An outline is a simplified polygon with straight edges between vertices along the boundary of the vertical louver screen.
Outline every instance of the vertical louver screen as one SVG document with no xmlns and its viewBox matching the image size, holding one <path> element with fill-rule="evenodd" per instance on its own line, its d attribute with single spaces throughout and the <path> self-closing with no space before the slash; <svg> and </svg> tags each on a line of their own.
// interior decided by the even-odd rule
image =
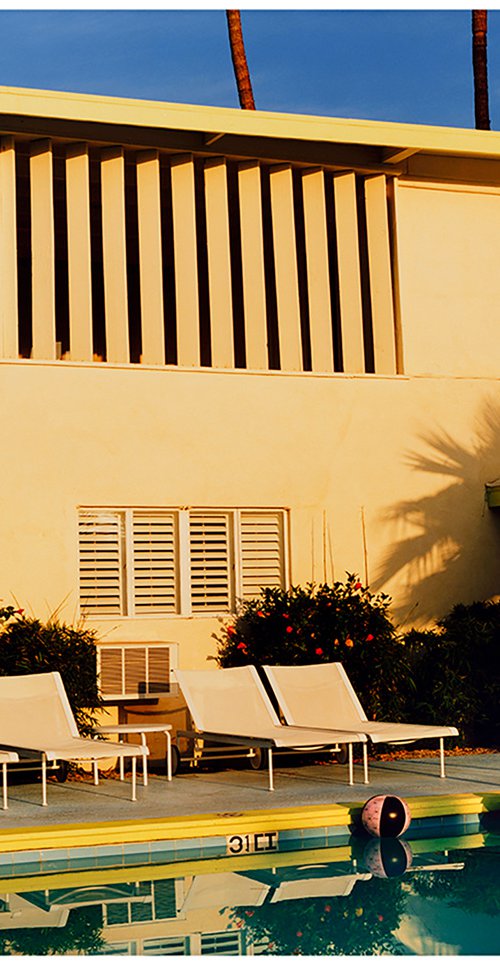
<svg viewBox="0 0 500 966">
<path fill-rule="evenodd" d="M 241 570 L 242 596 L 246 598 L 258 597 L 262 587 L 284 587 L 283 519 L 282 513 L 241 512 L 240 528 Z"/>
<path fill-rule="evenodd" d="M 85 613 L 91 615 L 107 614 L 112 615 L 122 613 L 123 605 L 123 528 L 122 515 L 118 513 L 97 512 L 81 514 L 79 522 L 80 574 L 80 604 Z"/>
<path fill-rule="evenodd" d="M 170 649 L 168 645 L 138 644 L 136 645 L 106 645 L 99 647 L 99 678 L 101 695 L 105 699 L 155 696 L 166 693 L 170 690 Z"/>
<path fill-rule="evenodd" d="M 136 614 L 155 613 L 173 613 L 177 612 L 176 569 L 176 536 L 175 517 L 173 513 L 135 512 L 132 519 L 133 537 L 134 610 Z"/>
<path fill-rule="evenodd" d="M 231 569 L 229 545 L 229 520 L 227 514 L 193 513 L 190 517 L 191 600 L 193 613 L 228 611 L 231 606 Z"/>
</svg>

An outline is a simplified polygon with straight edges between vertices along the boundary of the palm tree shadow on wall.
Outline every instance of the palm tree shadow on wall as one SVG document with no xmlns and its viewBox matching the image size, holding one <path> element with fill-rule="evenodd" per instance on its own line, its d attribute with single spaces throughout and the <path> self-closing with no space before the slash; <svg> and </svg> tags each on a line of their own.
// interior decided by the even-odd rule
<svg viewBox="0 0 500 966">
<path fill-rule="evenodd" d="M 486 599 L 500 594 L 500 510 L 489 510 L 485 498 L 485 484 L 500 477 L 500 406 L 486 400 L 477 417 L 469 446 L 455 439 L 446 431 L 438 429 L 420 436 L 420 449 L 408 453 L 404 461 L 413 473 L 425 474 L 432 481 L 427 494 L 414 500 L 400 500 L 382 513 L 383 522 L 394 529 L 396 539 L 379 564 L 372 586 L 376 590 L 383 588 L 391 592 L 391 581 L 397 582 L 392 611 L 397 621 L 404 625 L 421 625 L 443 616 L 456 604 Z"/>
</svg>

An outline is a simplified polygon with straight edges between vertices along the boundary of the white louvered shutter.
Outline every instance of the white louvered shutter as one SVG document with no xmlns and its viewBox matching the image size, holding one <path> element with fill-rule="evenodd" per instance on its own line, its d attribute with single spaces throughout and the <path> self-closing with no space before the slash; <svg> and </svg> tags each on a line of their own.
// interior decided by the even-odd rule
<svg viewBox="0 0 500 966">
<path fill-rule="evenodd" d="M 124 563 L 123 540 L 124 528 L 122 514 L 117 512 L 96 511 L 79 513 L 79 554 L 80 604 L 82 611 L 87 615 L 121 615 L 124 610 L 123 598 L 124 576 L 123 567 Z"/>
<path fill-rule="evenodd" d="M 137 615 L 151 613 L 161 614 L 176 613 L 178 609 L 176 572 L 177 568 L 177 553 L 176 518 L 174 513 L 158 511 L 134 511 L 132 521 L 133 565 L 133 589 L 134 611 Z"/>
<path fill-rule="evenodd" d="M 191 513 L 189 527 L 190 543 L 191 604 L 193 613 L 204 612 L 222 612 L 230 610 L 232 605 L 231 578 L 230 529 L 228 513 Z"/>
<path fill-rule="evenodd" d="M 240 515 L 240 540 L 242 597 L 249 599 L 259 596 L 261 587 L 283 587 L 285 582 L 283 516 L 281 512 L 242 511 Z"/>
</svg>

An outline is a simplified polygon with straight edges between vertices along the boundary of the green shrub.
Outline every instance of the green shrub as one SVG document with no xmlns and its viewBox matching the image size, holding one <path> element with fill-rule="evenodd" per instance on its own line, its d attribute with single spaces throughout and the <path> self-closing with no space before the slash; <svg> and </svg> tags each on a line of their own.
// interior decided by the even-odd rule
<svg viewBox="0 0 500 966">
<path fill-rule="evenodd" d="M 435 629 L 425 632 L 410 631 L 405 637 L 416 687 L 413 693 L 407 699 L 411 713 L 419 715 L 419 720 L 453 723 L 459 728 L 463 744 L 493 746 L 500 742 L 500 603 L 476 602 L 469 605 L 458 604 L 437 624 Z"/>
<path fill-rule="evenodd" d="M 0 609 L 0 676 L 15 675 L 53 671 L 60 672 L 80 732 L 84 735 L 90 735 L 96 720 L 96 713 L 102 705 L 97 683 L 97 656 L 95 631 L 70 627 L 56 619 L 51 619 L 45 624 L 37 619 L 25 616 L 23 611 L 8 607 Z"/>
<path fill-rule="evenodd" d="M 405 650 L 388 614 L 390 598 L 385 594 L 372 595 L 355 574 L 348 574 L 346 582 L 337 582 L 331 586 L 326 584 L 299 586 L 286 590 L 264 587 L 258 599 L 242 602 L 236 615 L 215 637 L 218 645 L 216 660 L 221 667 L 250 664 L 260 667 L 264 664 L 308 664 L 336 661 L 342 662 L 369 717 L 402 717 L 405 711 L 401 697 L 401 682 L 404 678 L 409 686 L 411 674 L 405 655 Z"/>
</svg>

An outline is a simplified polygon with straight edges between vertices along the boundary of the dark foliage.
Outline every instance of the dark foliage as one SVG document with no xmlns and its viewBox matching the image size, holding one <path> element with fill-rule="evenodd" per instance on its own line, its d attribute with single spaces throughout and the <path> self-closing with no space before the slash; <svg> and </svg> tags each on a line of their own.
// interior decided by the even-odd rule
<svg viewBox="0 0 500 966">
<path fill-rule="evenodd" d="M 96 638 L 94 631 L 74 628 L 53 619 L 44 624 L 36 618 L 25 617 L 23 612 L 8 608 L 0 609 L 0 621 L 4 622 L 0 634 L 0 676 L 55 671 L 60 672 L 80 732 L 84 735 L 90 735 L 96 719 L 95 714 L 102 705 L 97 685 Z"/>
<path fill-rule="evenodd" d="M 98 954 L 105 945 L 102 936 L 102 916 L 100 908 L 71 909 L 66 924 L 61 927 L 2 929 L 0 936 L 0 955 L 26 955 L 33 956 L 62 954 Z"/>
<path fill-rule="evenodd" d="M 404 637 L 416 687 L 404 697 L 410 713 L 425 721 L 449 721 L 458 727 L 464 743 L 471 745 L 497 746 L 500 741 L 500 603 L 476 602 L 469 605 L 458 605 L 430 631 L 423 632 L 411 631 Z"/>
</svg>

